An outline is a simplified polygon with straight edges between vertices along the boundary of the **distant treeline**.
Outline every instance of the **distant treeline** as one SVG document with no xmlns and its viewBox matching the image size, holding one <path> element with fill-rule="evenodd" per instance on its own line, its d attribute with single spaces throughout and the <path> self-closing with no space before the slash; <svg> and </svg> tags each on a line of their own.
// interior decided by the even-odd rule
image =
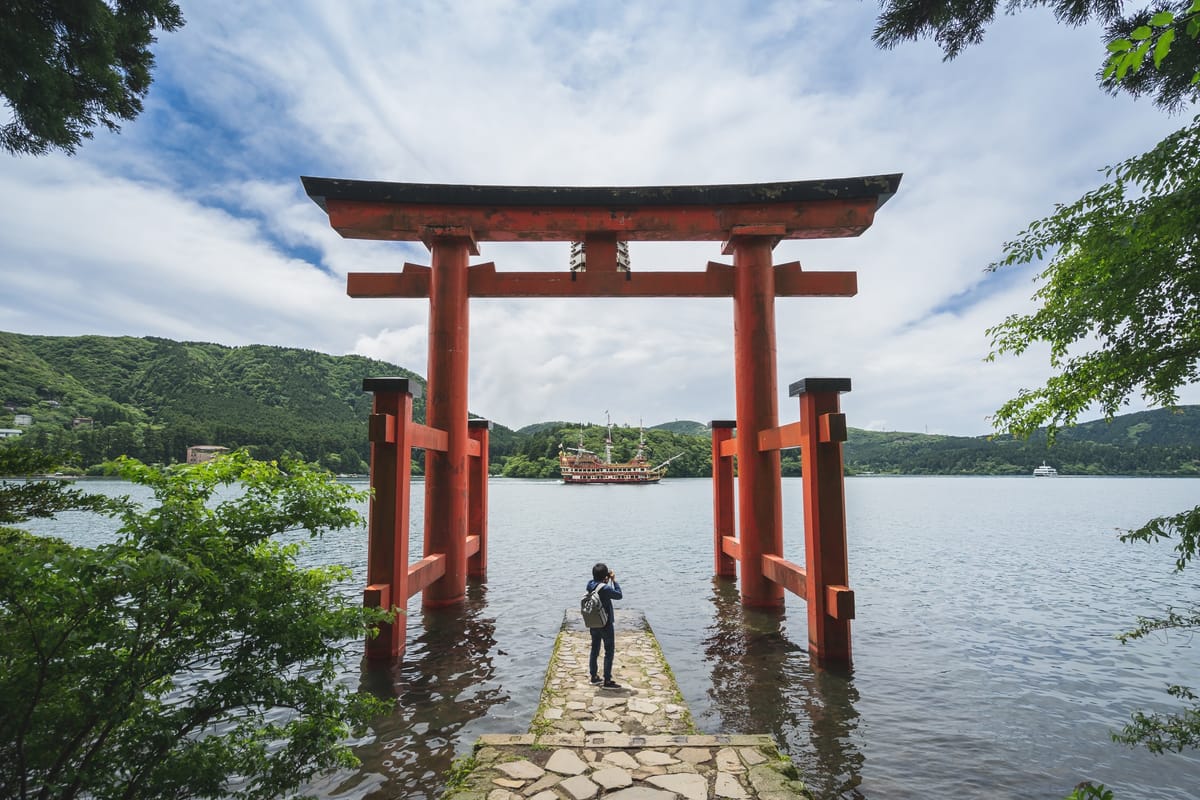
<svg viewBox="0 0 1200 800">
<path fill-rule="evenodd" d="M 321 464 L 336 473 L 365 473 L 369 454 L 365 427 L 373 398 L 360 388 L 364 376 L 405 376 L 424 387 L 422 378 L 400 366 L 358 356 L 333 356 L 300 349 L 265 346 L 230 347 L 155 338 L 45 337 L 0 332 L 0 428 L 21 429 L 22 435 L 2 440 L 5 446 L 31 447 L 58 455 L 67 469 L 89 470 L 122 454 L 163 465 L 185 460 L 188 446 L 205 444 L 247 448 L 256 458 L 273 459 L 286 454 Z M 1143 412 L 1062 430 L 1051 448 L 1042 434 L 1026 440 L 850 430 L 843 456 L 848 473 L 915 474 L 1027 474 L 1044 461 L 1066 474 L 1200 475 L 1200 406 Z M 558 478 L 558 448 L 579 446 L 579 423 L 547 422 L 515 430 L 493 423 L 490 454 L 492 474 L 516 477 Z M 677 456 L 669 465 L 669 477 L 703 477 L 711 475 L 711 438 L 703 423 L 678 420 L 645 430 L 647 458 L 655 464 Z M 613 460 L 628 460 L 638 447 L 638 428 L 613 427 Z M 589 425 L 582 429 L 584 448 L 603 453 L 605 426 Z M 782 453 L 782 474 L 800 474 L 798 450 Z M 414 402 L 416 420 L 424 421 L 424 399 Z M 420 454 L 413 467 L 421 472 Z"/>
</svg>

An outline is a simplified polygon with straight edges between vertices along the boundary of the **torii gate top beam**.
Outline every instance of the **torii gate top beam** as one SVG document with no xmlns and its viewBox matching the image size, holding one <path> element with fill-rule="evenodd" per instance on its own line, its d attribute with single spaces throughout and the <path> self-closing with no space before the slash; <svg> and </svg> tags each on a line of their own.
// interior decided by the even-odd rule
<svg viewBox="0 0 1200 800">
<path fill-rule="evenodd" d="M 302 177 L 307 194 L 328 213 L 331 226 L 346 238 L 410 241 L 426 241 L 441 231 L 464 230 L 476 241 L 579 241 L 596 234 L 608 234 L 625 241 L 723 241 L 736 234 L 765 235 L 781 239 L 804 239 L 858 236 L 872 224 L 875 211 L 898 190 L 900 174 L 837 179 L 753 184 L 632 187 L 551 187 L 418 184 Z"/>
</svg>

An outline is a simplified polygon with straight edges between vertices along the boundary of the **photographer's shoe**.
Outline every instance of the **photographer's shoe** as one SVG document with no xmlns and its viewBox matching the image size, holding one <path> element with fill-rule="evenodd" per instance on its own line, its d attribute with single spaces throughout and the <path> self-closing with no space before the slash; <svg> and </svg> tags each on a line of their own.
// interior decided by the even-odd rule
<svg viewBox="0 0 1200 800">
<path fill-rule="evenodd" d="M 603 682 L 603 688 L 622 688 L 621 685 L 610 679 Z"/>
<path fill-rule="evenodd" d="M 590 678 L 590 682 L 593 684 L 602 684 L 602 679 L 597 675 L 592 675 Z"/>
</svg>

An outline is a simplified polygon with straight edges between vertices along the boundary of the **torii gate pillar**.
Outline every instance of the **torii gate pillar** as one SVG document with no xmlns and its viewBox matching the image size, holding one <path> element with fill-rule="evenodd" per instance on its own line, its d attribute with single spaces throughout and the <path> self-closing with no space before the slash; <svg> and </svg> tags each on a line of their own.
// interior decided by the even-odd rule
<svg viewBox="0 0 1200 800">
<path fill-rule="evenodd" d="M 782 491 L 779 450 L 759 451 L 757 436 L 750 433 L 776 428 L 778 424 L 775 317 L 775 279 L 772 252 L 777 239 L 766 236 L 734 236 L 723 249 L 734 259 L 734 340 L 737 431 L 737 452 L 738 474 L 737 487 L 741 556 L 740 561 L 742 602 L 745 606 L 776 608 L 784 606 L 784 587 L 765 577 L 762 564 L 764 555 L 782 555 Z"/>
<path fill-rule="evenodd" d="M 467 546 L 470 478 L 468 467 L 468 379 L 469 325 L 468 264 L 470 255 L 479 251 L 469 231 L 459 230 L 433 236 L 427 243 L 431 251 L 432 263 L 429 287 L 430 315 L 429 320 L 426 425 L 447 432 L 447 449 L 443 452 L 427 451 L 426 460 L 424 553 L 445 553 L 445 574 L 423 591 L 422 600 L 425 607 L 439 607 L 462 602 L 465 597 L 468 559 Z"/>
</svg>

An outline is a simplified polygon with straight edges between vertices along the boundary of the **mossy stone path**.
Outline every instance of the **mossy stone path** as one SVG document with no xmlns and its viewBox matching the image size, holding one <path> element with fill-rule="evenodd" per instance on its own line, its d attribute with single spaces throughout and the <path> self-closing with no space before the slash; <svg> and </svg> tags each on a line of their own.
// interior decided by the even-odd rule
<svg viewBox="0 0 1200 800">
<path fill-rule="evenodd" d="M 579 613 L 567 613 L 548 667 L 540 703 L 528 734 L 482 736 L 470 757 L 457 763 L 443 800 L 793 800 L 810 798 L 792 763 L 780 754 L 770 735 L 706 735 L 698 733 L 650 626 L 639 611 L 617 610 L 616 653 L 613 678 L 623 688 L 609 689 L 590 684 L 588 669 L 590 634 L 577 620 Z"/>
</svg>

